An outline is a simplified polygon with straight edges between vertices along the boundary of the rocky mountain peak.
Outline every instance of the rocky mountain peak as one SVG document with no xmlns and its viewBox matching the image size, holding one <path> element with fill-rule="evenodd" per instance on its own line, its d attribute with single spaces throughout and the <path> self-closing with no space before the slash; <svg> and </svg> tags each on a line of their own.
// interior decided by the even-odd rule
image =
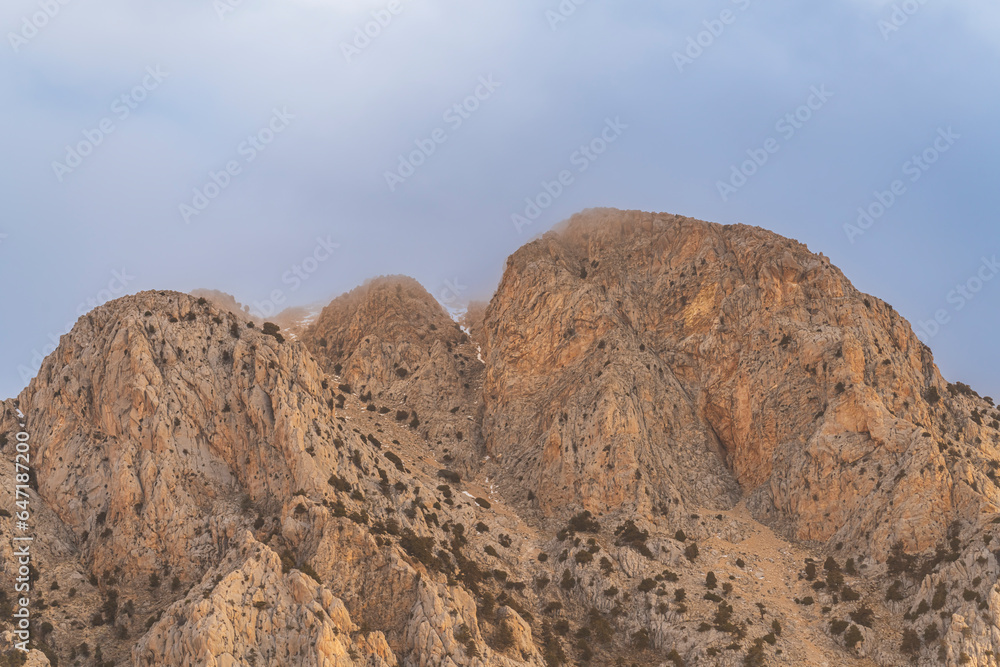
<svg viewBox="0 0 1000 667">
<path fill-rule="evenodd" d="M 405 276 L 385 276 L 371 280 L 332 301 L 323 311 L 307 333 L 307 339 L 320 349 L 325 349 L 329 355 L 349 356 L 367 338 L 376 337 L 388 343 L 421 342 L 428 346 L 435 341 L 457 343 L 461 336 L 454 323 L 441 306 L 416 280 Z"/>
<path fill-rule="evenodd" d="M 759 518 L 775 523 L 796 539 L 868 542 L 880 554 L 899 538 L 914 548 L 927 548 L 943 538 L 955 490 L 947 476 L 927 478 L 919 490 L 905 476 L 917 458 L 924 469 L 941 465 L 937 443 L 949 434 L 933 424 L 935 407 L 925 397 L 946 391 L 928 350 L 891 306 L 854 288 L 839 270 L 798 243 L 757 228 L 719 225 L 669 215 L 598 210 L 580 215 L 513 254 L 485 317 L 486 350 L 484 439 L 488 452 L 505 458 L 508 473 L 531 481 L 510 490 L 549 511 L 578 503 L 589 509 L 639 506 L 669 512 L 687 503 L 728 508 L 744 497 Z M 979 495 L 975 501 L 992 508 L 992 501 Z"/>
<path fill-rule="evenodd" d="M 341 384 L 352 389 L 367 402 L 385 404 L 402 421 L 412 423 L 429 445 L 465 469 L 478 454 L 481 373 L 483 366 L 478 348 L 463 329 L 418 282 L 405 276 L 391 276 L 374 279 L 334 300 L 305 332 L 302 339 L 326 370 Z"/>
<path fill-rule="evenodd" d="M 29 665 L 114 663 L 137 665 L 287 665 L 355 667 L 555 667 L 573 664 L 671 664 L 988 665 L 999 652 L 1000 411 L 968 386 L 945 381 L 905 320 L 886 303 L 860 292 L 822 255 L 757 227 L 719 225 L 671 215 L 601 209 L 585 212 L 513 253 L 490 304 L 471 305 L 459 324 L 412 278 L 380 277 L 336 299 L 298 336 L 230 311 L 219 296 L 147 291 L 111 302 L 81 318 L 18 400 L 0 403 L 0 451 L 9 456 L 22 411 L 32 442 L 36 642 Z M 6 591 L 18 575 L 10 539 L 1 547 Z M 13 507 L 13 477 L 0 477 L 0 497 Z M 11 535 L 15 517 L 0 512 L 0 528 Z"/>
</svg>

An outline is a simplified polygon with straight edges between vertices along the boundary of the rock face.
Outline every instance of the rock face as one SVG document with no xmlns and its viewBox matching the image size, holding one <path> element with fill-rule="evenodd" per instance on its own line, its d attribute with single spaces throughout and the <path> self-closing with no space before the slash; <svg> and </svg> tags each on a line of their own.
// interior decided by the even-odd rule
<svg viewBox="0 0 1000 667">
<path fill-rule="evenodd" d="M 470 307 L 459 326 L 418 283 L 403 277 L 378 278 L 335 300 L 305 329 L 278 331 L 229 311 L 220 299 L 150 291 L 116 300 L 81 318 L 19 398 L 0 403 L 0 451 L 11 460 L 22 411 L 31 446 L 33 649 L 26 664 L 235 666 L 534 667 L 579 664 L 672 665 L 992 665 L 1000 653 L 999 414 L 991 400 L 941 378 L 928 351 L 890 305 L 859 292 L 824 257 L 762 229 L 711 224 L 669 215 L 600 210 L 584 213 L 515 253 L 490 304 Z M 17 572 L 12 543 L 16 517 L 4 510 L 0 607 L 7 609 Z M 14 477 L 0 477 L 0 508 L 14 508 Z M 5 610 L 0 621 L 0 653 L 16 641 Z"/>
<path fill-rule="evenodd" d="M 190 294 L 196 298 L 203 298 L 220 310 L 230 312 L 235 315 L 239 315 L 245 319 L 253 320 L 257 324 L 263 324 L 260 319 L 251 315 L 249 311 L 249 307 L 241 303 L 232 295 L 218 290 L 206 289 L 194 289 Z"/>
<path fill-rule="evenodd" d="M 224 562 L 207 576 L 209 584 L 203 593 L 195 588 L 185 598 L 172 606 L 141 640 L 133 653 L 137 664 L 199 664 L 224 667 L 262 662 L 313 666 L 323 665 L 389 667 L 398 664 L 380 632 L 356 635 L 358 629 L 341 601 L 308 576 L 295 569 L 283 575 L 279 555 L 254 539 L 246 532 Z"/>
<path fill-rule="evenodd" d="M 978 493 L 942 468 L 947 463 L 937 444 L 953 437 L 972 449 L 981 464 L 996 455 L 979 426 L 960 432 L 944 423 L 948 411 L 925 400 L 929 391 L 947 392 L 928 350 L 891 306 L 857 291 L 838 269 L 800 244 L 759 229 L 718 225 L 672 216 L 597 211 L 577 218 L 514 254 L 485 319 L 487 356 L 485 437 L 488 451 L 504 458 L 507 477 L 516 471 L 544 511 L 557 511 L 569 501 L 591 509 L 638 505 L 641 510 L 687 504 L 729 508 L 744 494 L 759 519 L 775 524 L 796 540 L 857 544 L 880 558 L 897 540 L 918 551 L 942 542 L 951 518 L 997 511 L 995 490 Z"/>
<path fill-rule="evenodd" d="M 310 356 L 192 298 L 148 292 L 118 301 L 113 308 L 99 309 L 82 319 L 50 358 L 21 400 L 33 408 L 34 438 L 41 443 L 34 455 L 40 495 L 50 503 L 62 521 L 80 536 L 80 547 L 93 561 L 93 572 L 123 570 L 130 576 L 149 576 L 165 561 L 183 578 L 218 556 L 242 525 L 229 520 L 226 506 L 244 493 L 252 503 L 287 497 L 300 485 L 325 483 L 326 477 L 303 451 L 320 443 L 312 424 L 333 417 L 331 394 L 322 388 L 319 370 Z"/>
<path fill-rule="evenodd" d="M 255 310 L 250 306 L 238 302 L 234 296 L 217 290 L 201 289 L 191 290 L 191 295 L 200 299 L 204 299 L 220 310 L 229 312 L 234 315 L 253 322 L 257 325 L 262 325 L 268 320 L 279 325 L 285 334 L 292 338 L 297 338 L 315 319 L 324 304 L 288 307 L 278 312 L 267 314 Z M 260 306 L 266 309 L 266 305 Z"/>
<path fill-rule="evenodd" d="M 414 427 L 435 451 L 445 456 L 463 458 L 458 467 L 469 470 L 468 454 L 479 452 L 479 421 L 482 366 L 480 351 L 460 325 L 452 320 L 437 301 L 412 278 L 393 276 L 374 279 L 331 302 L 303 334 L 302 339 L 326 370 L 341 383 L 354 389 L 369 402 L 374 401 L 390 407 L 403 423 L 417 421 Z"/>
</svg>

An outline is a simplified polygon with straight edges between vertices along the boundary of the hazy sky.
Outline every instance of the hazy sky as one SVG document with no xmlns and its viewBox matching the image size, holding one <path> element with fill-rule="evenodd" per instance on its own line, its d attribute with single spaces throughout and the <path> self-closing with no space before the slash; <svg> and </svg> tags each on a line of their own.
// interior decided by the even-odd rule
<svg viewBox="0 0 1000 667">
<path fill-rule="evenodd" d="M 0 396 L 14 396 L 78 315 L 108 298 L 145 289 L 217 288 L 263 308 L 276 290 L 287 303 L 306 303 L 342 292 L 377 274 L 413 275 L 440 299 L 490 296 L 508 255 L 532 237 L 580 209 L 599 206 L 677 213 L 717 222 L 755 224 L 802 241 L 840 266 L 859 288 L 884 298 L 915 324 L 940 319 L 923 333 L 947 379 L 966 381 L 982 393 L 1000 397 L 1000 358 L 996 346 L 1000 293 L 997 203 L 1000 145 L 1000 10 L 994 0 L 843 0 L 827 3 L 747 0 L 671 3 L 583 0 L 385 0 L 185 0 L 163 3 L 110 0 L 8 0 L 0 11 L 0 123 L 0 281 Z M 858 225 L 859 206 L 872 214 Z"/>
</svg>

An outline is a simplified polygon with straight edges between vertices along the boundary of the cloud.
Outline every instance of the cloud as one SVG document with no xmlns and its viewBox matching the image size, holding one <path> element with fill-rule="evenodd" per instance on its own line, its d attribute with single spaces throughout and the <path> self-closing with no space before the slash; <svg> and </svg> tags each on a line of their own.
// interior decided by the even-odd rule
<svg viewBox="0 0 1000 667">
<path fill-rule="evenodd" d="M 20 380 L 10 373 L 123 264 L 137 267 L 135 289 L 219 287 L 248 302 L 264 297 L 321 234 L 332 234 L 346 251 L 296 296 L 307 302 L 344 290 L 378 273 L 410 273 L 432 288 L 454 279 L 488 294 L 507 256 L 523 241 L 509 220 L 612 117 L 631 126 L 613 150 L 591 165 L 530 230 L 533 235 L 583 207 L 604 205 L 672 211 L 729 222 L 749 221 L 776 229 L 838 257 L 851 276 L 876 285 L 881 266 L 867 267 L 867 251 L 890 254 L 903 219 L 911 235 L 936 239 L 940 216 L 960 207 L 971 229 L 989 229 L 991 205 L 982 163 L 998 142 L 993 123 L 999 102 L 983 65 L 996 48 L 997 8 L 977 1 L 948 5 L 932 0 L 887 44 L 876 24 L 893 3 L 754 3 L 681 75 L 671 56 L 736 2 L 722 0 L 707 5 L 586 2 L 554 28 L 545 12 L 559 9 L 557 0 L 480 3 L 402 0 L 390 22 L 385 16 L 389 1 L 231 0 L 222 18 L 211 0 L 187 0 L 164 4 L 70 0 L 18 49 L 0 56 L 0 77 L 5 83 L 0 187 L 6 207 L 0 249 L 0 280 L 18 284 L 26 326 L 7 330 L 0 356 L 0 394 L 14 392 Z M 944 122 L 957 125 L 971 139 L 930 177 L 861 249 L 840 249 L 842 221 Z M 838 96 L 730 203 L 720 202 L 714 184 L 737 159 L 774 133 L 775 121 L 801 104 L 811 86 L 827 84 Z M 394 193 L 387 189 L 384 173 L 438 127 L 448 127 L 447 141 Z M 929 244 L 921 261 L 931 265 L 943 247 L 955 247 L 945 267 L 920 274 L 925 293 L 964 271 L 960 249 L 976 245 L 978 231 Z M 235 159 L 241 171 L 191 224 L 185 224 L 178 208 Z M 60 183 L 51 166 L 109 117 L 115 129 Z M 453 132 L 443 115 L 475 92 L 480 76 L 492 76 L 503 85 Z M 124 118 L 111 109 L 157 65 L 170 75 Z M 295 119 L 249 161 L 240 147 L 266 129 L 275 108 L 288 109 Z M 40 10 L 38 0 L 13 0 L 0 9 L 0 26 L 5 37 Z M 342 50 L 368 28 L 372 35 L 350 60 Z M 912 276 L 907 257 L 898 257 L 891 270 Z M 917 291 L 899 294 L 900 309 L 910 297 L 917 318 Z M 970 317 L 968 327 L 986 326 L 982 313 Z M 14 307 L 8 294 L 0 307 Z"/>
</svg>

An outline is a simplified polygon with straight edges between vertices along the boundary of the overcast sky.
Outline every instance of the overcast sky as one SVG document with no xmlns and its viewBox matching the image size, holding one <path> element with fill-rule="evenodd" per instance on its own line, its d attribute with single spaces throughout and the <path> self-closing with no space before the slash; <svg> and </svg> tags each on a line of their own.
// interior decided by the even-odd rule
<svg viewBox="0 0 1000 667">
<path fill-rule="evenodd" d="M 1000 321 L 1000 279 L 991 263 L 1000 251 L 997 211 L 1000 140 L 1000 9 L 992 0 L 803 2 L 747 0 L 673 3 L 583 0 L 372 0 L 184 0 L 162 3 L 110 0 L 7 0 L 0 12 L 0 123 L 0 281 L 0 396 L 15 396 L 78 315 L 110 297 L 146 289 L 218 288 L 265 310 L 274 292 L 288 305 L 331 297 L 381 273 L 411 274 L 441 299 L 489 297 L 508 256 L 532 237 L 580 209 L 599 206 L 677 213 L 716 222 L 758 225 L 788 235 L 829 256 L 861 289 L 888 300 L 923 333 L 946 377 L 1000 398 L 996 329 Z"/>
</svg>

